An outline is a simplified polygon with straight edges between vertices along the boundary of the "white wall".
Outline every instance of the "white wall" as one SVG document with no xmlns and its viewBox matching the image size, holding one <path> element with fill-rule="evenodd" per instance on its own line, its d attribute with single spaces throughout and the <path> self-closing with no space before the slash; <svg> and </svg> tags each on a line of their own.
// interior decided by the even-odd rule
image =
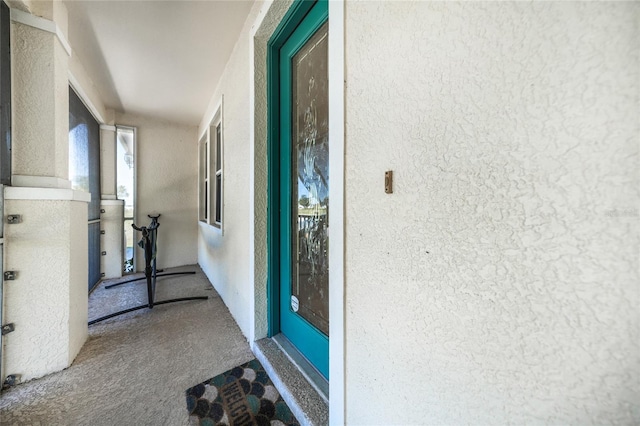
<svg viewBox="0 0 640 426">
<path fill-rule="evenodd" d="M 52 189 L 5 187 L 5 202 L 6 212 L 22 215 L 22 223 L 5 226 L 4 243 L 5 270 L 16 270 L 17 280 L 4 282 L 4 323 L 15 323 L 15 331 L 3 337 L 5 345 L 3 355 L 5 374 L 17 374 L 25 381 L 68 367 L 74 359 L 87 337 L 87 249 L 80 242 L 87 241 L 87 227 L 76 224 L 86 223 L 88 198 L 80 192 L 62 189 Z"/>
<path fill-rule="evenodd" d="M 159 221 L 157 265 L 161 268 L 195 264 L 197 257 L 197 172 L 198 168 L 197 155 L 197 127 L 180 124 L 132 114 L 116 114 L 116 123 L 120 125 L 136 127 L 137 187 L 136 224 L 146 226 L 151 222 L 147 215 L 153 213 L 162 213 Z M 139 271 L 144 270 L 144 255 L 142 250 L 138 248 L 136 254 L 138 260 L 137 267 Z"/>
<path fill-rule="evenodd" d="M 209 108 L 202 121 L 199 134 L 203 134 L 211 119 L 216 113 L 216 107 L 224 97 L 223 110 L 223 192 L 224 196 L 223 209 L 223 224 L 222 231 L 204 223 L 199 224 L 198 255 L 198 262 L 224 301 L 245 336 L 250 337 L 254 326 L 251 322 L 252 316 L 250 312 L 252 292 L 250 278 L 249 243 L 249 224 L 252 219 L 249 214 L 250 192 L 250 133 L 249 120 L 250 108 L 249 73 L 250 67 L 249 44 L 251 25 L 255 20 L 261 5 L 256 3 L 249 14 L 239 39 L 236 44 L 215 92 L 212 96 Z"/>
<path fill-rule="evenodd" d="M 46 177 L 61 180 L 68 181 L 68 111 L 67 54 L 55 35 L 18 22 L 12 22 L 12 171 L 13 175 Z M 41 69 L 46 64 L 46 70 Z M 34 115 L 40 119 L 34 120 Z"/>
<path fill-rule="evenodd" d="M 85 105 L 100 124 L 113 123 L 114 111 L 109 109 L 105 108 L 100 94 L 74 51 L 72 55 L 69 59 L 69 82 Z"/>
<path fill-rule="evenodd" d="M 86 223 L 89 194 L 71 190 L 68 178 L 68 51 L 65 40 L 66 16 L 64 5 L 57 1 L 49 10 L 55 17 L 55 23 L 12 11 L 11 38 L 12 50 L 12 185 L 4 188 L 5 214 L 22 214 L 22 223 L 4 227 L 3 269 L 18 271 L 16 280 L 3 283 L 4 295 L 3 323 L 15 323 L 15 331 L 3 337 L 3 375 L 16 374 L 24 381 L 68 367 L 76 356 L 87 337 L 87 228 L 76 226 L 82 222 Z"/>
<path fill-rule="evenodd" d="M 346 2 L 346 365 L 347 423 L 352 424 L 570 424 L 634 423 L 639 420 L 638 209 L 640 204 L 638 174 L 639 12 L 638 3 L 521 3 L 367 2 Z M 383 193 L 384 170 L 394 170 L 394 195 Z"/>
</svg>

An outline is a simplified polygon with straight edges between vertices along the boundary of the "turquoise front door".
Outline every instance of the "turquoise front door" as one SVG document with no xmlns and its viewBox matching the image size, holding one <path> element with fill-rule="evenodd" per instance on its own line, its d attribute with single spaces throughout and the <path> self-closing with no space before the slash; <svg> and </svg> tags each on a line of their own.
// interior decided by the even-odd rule
<svg viewBox="0 0 640 426">
<path fill-rule="evenodd" d="M 279 147 L 277 171 L 277 188 L 272 188 L 271 194 L 278 192 L 277 235 L 269 235 L 278 239 L 277 250 L 279 275 L 278 279 L 279 329 L 324 377 L 328 379 L 329 361 L 328 357 L 329 341 L 328 241 L 329 188 L 328 135 L 328 13 L 326 1 L 317 1 L 300 20 L 279 49 L 277 67 L 272 70 L 278 73 L 278 120 L 274 124 L 278 126 L 277 136 Z"/>
</svg>

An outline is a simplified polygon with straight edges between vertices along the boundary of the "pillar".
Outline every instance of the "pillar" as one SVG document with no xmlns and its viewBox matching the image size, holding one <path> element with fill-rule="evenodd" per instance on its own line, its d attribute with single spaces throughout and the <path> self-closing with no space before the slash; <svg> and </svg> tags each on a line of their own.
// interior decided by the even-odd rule
<svg viewBox="0 0 640 426">
<path fill-rule="evenodd" d="M 87 338 L 87 293 L 88 261 L 87 210 L 90 194 L 72 190 L 68 177 L 68 61 L 71 51 L 64 35 L 66 31 L 66 9 L 60 1 L 36 2 L 48 20 L 17 9 L 12 9 L 12 57 L 13 127 L 12 186 L 5 188 L 5 214 L 19 214 L 23 218 L 19 224 L 5 224 L 4 245 L 4 269 L 17 271 L 16 280 L 4 282 L 5 302 L 4 322 L 15 323 L 15 331 L 5 336 L 4 373 L 20 375 L 23 382 L 69 367 Z"/>
<path fill-rule="evenodd" d="M 123 268 L 124 238 L 122 225 L 124 218 L 124 200 L 117 200 L 116 175 L 116 126 L 101 125 L 101 192 L 102 196 L 101 205 L 102 212 L 101 217 L 101 228 L 104 233 L 101 240 L 102 251 L 107 253 L 101 260 L 101 270 L 106 278 L 117 278 L 122 276 Z"/>
</svg>

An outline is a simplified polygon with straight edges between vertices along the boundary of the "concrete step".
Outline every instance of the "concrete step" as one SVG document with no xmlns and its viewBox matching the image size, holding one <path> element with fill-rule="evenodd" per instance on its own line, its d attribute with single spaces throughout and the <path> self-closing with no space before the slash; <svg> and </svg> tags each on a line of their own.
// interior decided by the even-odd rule
<svg viewBox="0 0 640 426">
<path fill-rule="evenodd" d="M 279 335 L 272 338 L 265 338 L 254 343 L 253 351 L 257 358 L 262 364 L 285 401 L 289 406 L 292 412 L 303 426 L 323 426 L 329 424 L 328 396 L 328 383 L 295 349 L 283 336 Z"/>
</svg>

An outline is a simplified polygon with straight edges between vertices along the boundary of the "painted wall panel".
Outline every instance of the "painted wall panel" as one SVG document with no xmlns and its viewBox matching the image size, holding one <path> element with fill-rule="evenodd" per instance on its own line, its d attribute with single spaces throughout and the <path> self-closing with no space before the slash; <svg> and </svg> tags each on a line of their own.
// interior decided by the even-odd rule
<svg viewBox="0 0 640 426">
<path fill-rule="evenodd" d="M 363 2 L 346 2 L 346 378 L 347 424 L 417 424 L 634 423 L 640 420 L 638 280 L 639 219 L 638 138 L 639 92 L 638 5 L 630 3 L 517 3 Z M 394 170 L 394 194 L 384 194 L 384 170 Z"/>
<path fill-rule="evenodd" d="M 101 162 L 100 166 L 101 172 L 101 195 L 102 199 L 116 199 L 116 178 L 117 180 L 116 172 L 117 168 L 116 155 L 116 135 L 115 128 L 112 129 L 101 127 L 100 132 L 100 158 Z"/>
<path fill-rule="evenodd" d="M 253 121 L 253 144 L 250 148 L 250 161 L 252 177 L 252 186 L 250 194 L 250 211 L 252 223 L 250 227 L 252 248 L 250 252 L 252 259 L 252 279 L 254 287 L 254 336 L 256 340 L 267 336 L 268 331 L 268 299 L 267 286 L 268 274 L 267 229 L 267 207 L 268 199 L 267 182 L 268 178 L 267 143 L 267 43 L 292 4 L 291 0 L 284 0 L 262 5 L 259 16 L 251 30 L 255 35 L 251 46 L 253 50 L 251 83 L 252 87 Z"/>
<path fill-rule="evenodd" d="M 87 194 L 68 190 L 69 142 L 68 54 L 54 34 L 13 21 L 11 30 L 12 56 L 12 174 L 13 186 L 5 186 L 5 211 L 23 215 L 23 222 L 4 230 L 4 270 L 17 270 L 17 280 L 4 283 L 3 323 L 14 322 L 17 330 L 3 338 L 3 374 L 19 374 L 22 380 L 29 380 L 68 367 L 87 338 Z M 51 6 L 57 23 L 65 32 L 66 22 L 64 6 L 60 4 Z"/>
<path fill-rule="evenodd" d="M 88 337 L 88 299 L 87 282 L 89 255 L 85 241 L 88 239 L 88 228 L 85 224 L 88 213 L 88 204 L 80 202 L 71 202 L 69 208 L 69 272 L 68 289 L 63 290 L 68 291 L 69 309 L 68 329 L 69 343 L 68 365 L 74 360 Z"/>
<path fill-rule="evenodd" d="M 87 225 L 87 203 L 63 200 L 22 200 L 6 199 L 5 209 L 22 215 L 22 223 L 5 228 L 5 269 L 18 271 L 16 281 L 7 281 L 4 286 L 5 306 L 4 321 L 16 323 L 16 331 L 5 336 L 5 345 L 4 361 L 7 374 L 20 374 L 23 381 L 33 379 L 69 366 L 87 338 Z"/>
<path fill-rule="evenodd" d="M 121 277 L 123 273 L 124 239 L 123 231 L 124 209 L 124 200 L 101 200 L 101 208 L 106 212 L 101 214 L 101 229 L 105 232 L 101 237 L 101 250 L 106 251 L 107 255 L 101 257 L 101 271 L 105 274 L 104 279 Z"/>
<path fill-rule="evenodd" d="M 81 93 L 80 97 L 90 110 L 100 124 L 111 124 L 113 121 L 113 110 L 106 109 L 100 95 L 92 79 L 88 74 L 76 52 L 69 58 L 69 77 L 70 83 L 76 91 Z"/>
<path fill-rule="evenodd" d="M 66 66 L 66 54 L 59 45 L 55 35 L 21 24 L 13 22 L 12 27 L 12 54 L 13 80 L 12 84 L 13 100 L 12 108 L 13 122 L 12 171 L 14 175 L 49 176 L 68 179 L 68 90 Z M 35 122 L 31 119 L 34 115 L 41 118 Z M 51 71 L 44 74 L 43 69 Z"/>
<path fill-rule="evenodd" d="M 136 127 L 137 160 L 137 191 L 136 224 L 146 226 L 151 222 L 147 215 L 151 213 L 161 213 L 158 235 L 158 252 L 157 263 L 159 268 L 196 264 L 197 253 L 197 127 L 174 123 L 133 114 L 116 114 L 116 122 L 121 125 Z M 137 248 L 136 255 L 138 260 L 137 267 L 139 271 L 144 270 L 144 255 L 142 249 Z"/>
<path fill-rule="evenodd" d="M 220 81 L 211 99 L 210 107 L 200 126 L 202 132 L 216 113 L 215 108 L 224 96 L 223 111 L 223 151 L 224 193 L 223 232 L 204 223 L 199 224 L 198 255 L 198 262 L 224 301 L 245 336 L 251 336 L 253 326 L 250 312 L 252 292 L 249 277 L 249 224 L 252 219 L 249 214 L 250 192 L 250 161 L 249 92 L 249 37 L 251 27 L 260 8 L 260 4 L 256 4 L 248 16 L 241 35 L 236 44 Z"/>
</svg>

